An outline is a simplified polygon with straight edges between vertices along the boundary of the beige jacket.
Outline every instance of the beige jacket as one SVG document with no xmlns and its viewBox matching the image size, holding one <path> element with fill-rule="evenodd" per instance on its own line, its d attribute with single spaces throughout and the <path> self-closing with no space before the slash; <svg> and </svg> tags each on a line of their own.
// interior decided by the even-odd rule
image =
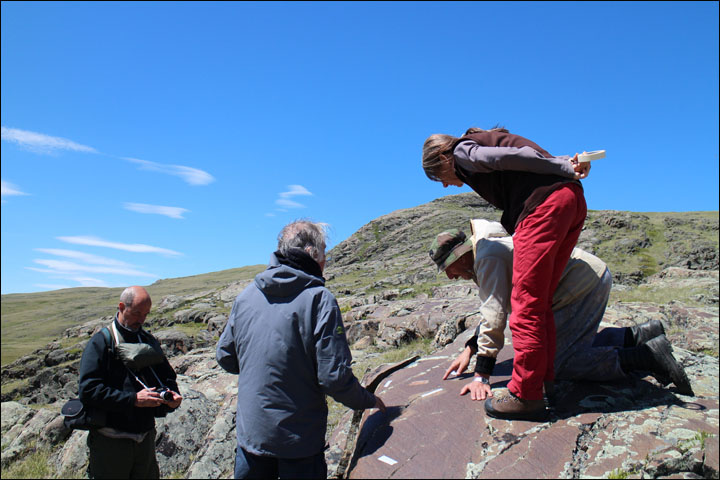
<svg viewBox="0 0 720 480">
<path fill-rule="evenodd" d="M 480 308 L 481 320 L 474 334 L 478 336 L 478 355 L 495 358 L 504 345 L 504 332 L 508 315 L 511 311 L 510 300 L 512 285 L 513 245 L 512 239 L 498 222 L 491 222 L 481 219 L 471 219 L 475 279 L 482 304 Z M 553 299 L 552 310 L 556 311 L 581 299 L 596 287 L 607 267 L 602 260 L 580 249 L 575 248 L 561 278 Z"/>
</svg>

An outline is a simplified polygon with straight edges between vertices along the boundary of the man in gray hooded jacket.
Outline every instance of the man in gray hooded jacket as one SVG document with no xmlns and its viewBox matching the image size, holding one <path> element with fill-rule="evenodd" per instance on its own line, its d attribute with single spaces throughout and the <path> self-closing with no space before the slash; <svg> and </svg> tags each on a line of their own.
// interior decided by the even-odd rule
<svg viewBox="0 0 720 480">
<path fill-rule="evenodd" d="M 381 400 L 361 386 L 351 369 L 351 357 L 339 308 L 333 295 L 324 285 L 323 271 L 325 263 L 325 232 L 322 224 L 301 220 L 287 225 L 278 235 L 278 250 L 271 257 L 269 266 L 236 298 L 227 324 L 218 342 L 216 356 L 219 365 L 228 372 L 238 374 L 238 394 L 236 420 L 238 446 L 235 464 L 235 478 L 327 478 L 327 469 L 323 453 L 327 421 L 326 394 L 352 409 L 385 408 Z"/>
</svg>

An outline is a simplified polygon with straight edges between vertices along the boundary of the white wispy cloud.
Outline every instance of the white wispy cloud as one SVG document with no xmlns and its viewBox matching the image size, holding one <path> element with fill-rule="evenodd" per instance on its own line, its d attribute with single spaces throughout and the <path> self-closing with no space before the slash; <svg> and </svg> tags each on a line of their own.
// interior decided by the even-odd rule
<svg viewBox="0 0 720 480">
<path fill-rule="evenodd" d="M 146 277 L 159 278 L 159 276 L 154 274 L 140 271 L 135 269 L 109 266 L 89 265 L 85 265 L 70 261 L 46 259 L 35 259 L 32 261 L 47 268 L 43 269 L 32 267 L 25 267 L 29 269 L 40 272 L 61 275 L 70 275 L 80 273 L 96 273 Z"/>
<path fill-rule="evenodd" d="M 51 290 L 56 290 L 63 289 L 72 288 L 74 287 L 68 285 L 54 284 L 34 284 L 34 286 Z"/>
<path fill-rule="evenodd" d="M 285 192 L 282 192 L 278 195 L 282 198 L 287 198 L 298 195 L 309 196 L 314 195 L 302 185 L 288 185 L 289 190 Z"/>
<path fill-rule="evenodd" d="M 80 285 L 49 284 L 34 284 L 34 286 L 51 290 L 65 289 L 69 288 L 86 287 L 109 287 L 110 285 L 106 282 L 100 279 L 89 277 L 70 277 L 66 280 L 71 280 L 76 282 Z"/>
<path fill-rule="evenodd" d="M 126 157 L 124 159 L 135 164 L 139 165 L 141 170 L 155 171 L 161 173 L 180 177 L 187 183 L 191 185 L 206 185 L 213 182 L 216 179 L 210 174 L 202 170 L 190 167 L 179 165 L 162 164 L 150 161 Z"/>
<path fill-rule="evenodd" d="M 2 198 L 2 203 L 5 203 L 4 197 L 9 196 L 13 196 L 30 195 L 24 192 L 23 192 L 15 185 L 11 183 L 1 180 L 1 194 L 0 198 Z"/>
<path fill-rule="evenodd" d="M 166 216 L 177 219 L 183 219 L 185 218 L 181 215 L 189 210 L 179 207 L 164 206 L 136 203 L 125 203 L 124 208 L 131 211 L 148 214 L 157 214 Z"/>
<path fill-rule="evenodd" d="M 101 265 L 121 267 L 135 267 L 122 261 L 96 255 L 72 250 L 60 249 L 37 248 L 34 250 L 52 255 L 64 257 L 95 265 Z"/>
<path fill-rule="evenodd" d="M 274 202 L 278 205 L 289 208 L 303 208 L 306 206 L 298 202 L 284 198 L 279 198 Z"/>
<path fill-rule="evenodd" d="M 275 204 L 284 208 L 277 208 L 276 211 L 285 212 L 287 207 L 295 209 L 300 208 L 305 208 L 305 205 L 290 198 L 297 196 L 311 196 L 313 195 L 308 189 L 301 185 L 288 185 L 288 191 L 278 193 L 279 198 L 275 200 Z"/>
<path fill-rule="evenodd" d="M 74 277 L 71 279 L 81 284 L 81 286 L 86 287 L 108 287 L 109 285 L 104 280 L 88 277 Z"/>
<path fill-rule="evenodd" d="M 64 138 L 51 136 L 40 133 L 0 126 L 2 140 L 15 143 L 24 148 L 41 153 L 53 153 L 59 150 L 65 150 L 92 153 L 98 153 L 95 149 L 89 146 L 83 145 Z"/>
<path fill-rule="evenodd" d="M 139 253 L 157 253 L 165 255 L 178 256 L 182 255 L 182 253 L 172 250 L 143 244 L 128 244 L 109 241 L 93 236 L 64 236 L 55 238 L 67 243 L 82 245 L 102 247 L 115 249 Z"/>
</svg>

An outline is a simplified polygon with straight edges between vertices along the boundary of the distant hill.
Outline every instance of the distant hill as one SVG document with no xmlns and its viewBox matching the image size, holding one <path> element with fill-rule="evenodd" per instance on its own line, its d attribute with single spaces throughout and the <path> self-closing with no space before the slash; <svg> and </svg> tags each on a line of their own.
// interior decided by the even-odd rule
<svg viewBox="0 0 720 480">
<path fill-rule="evenodd" d="M 428 256 L 429 247 L 436 234 L 448 228 L 459 228 L 469 232 L 469 218 L 482 218 L 498 221 L 501 213 L 472 192 L 443 197 L 416 207 L 395 211 L 371 221 L 331 250 L 325 274 L 328 287 L 340 298 L 364 293 L 373 294 L 389 288 L 406 289 L 413 287 L 415 294 L 426 292 L 433 287 L 450 283 L 444 275 L 438 276 Z M 668 266 L 680 266 L 692 269 L 709 270 L 718 269 L 718 212 L 642 213 L 615 211 L 590 211 L 578 246 L 601 257 L 609 265 L 617 284 L 636 285 Z M 122 288 L 73 288 L 47 292 L 2 295 L 1 309 L 2 327 L 2 366 L 46 344 L 67 328 L 100 317 L 113 314 Z M 181 296 L 214 292 L 233 282 L 248 280 L 263 269 L 263 264 L 186 277 L 160 280 L 147 287 L 156 305 L 166 295 Z M 151 320 L 158 313 L 155 307 L 150 316 Z"/>
<path fill-rule="evenodd" d="M 35 293 L 2 295 L 1 301 L 2 335 L 2 366 L 46 344 L 67 328 L 94 319 L 113 314 L 123 288 L 80 287 Z M 215 290 L 232 282 L 251 278 L 264 269 L 265 265 L 256 265 L 185 277 L 158 280 L 146 288 L 156 303 L 163 297 L 169 295 L 186 295 L 199 292 Z"/>
<path fill-rule="evenodd" d="M 396 211 L 371 221 L 331 251 L 326 274 L 334 288 L 341 292 L 376 291 L 389 285 L 443 284 L 448 282 L 445 276 L 437 276 L 427 253 L 434 236 L 446 229 L 458 228 L 470 234 L 469 219 L 478 218 L 499 221 L 500 212 L 472 192 L 443 197 L 416 207 Z M 577 246 L 602 258 L 608 265 L 617 283 L 635 285 L 669 265 L 701 270 L 718 269 L 718 212 L 640 213 L 617 211 L 590 211 Z"/>
</svg>

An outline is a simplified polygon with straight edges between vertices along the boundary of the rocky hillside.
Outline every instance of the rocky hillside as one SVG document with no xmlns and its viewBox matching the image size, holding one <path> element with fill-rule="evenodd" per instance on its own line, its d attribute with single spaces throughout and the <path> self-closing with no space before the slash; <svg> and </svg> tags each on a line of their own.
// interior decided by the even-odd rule
<svg viewBox="0 0 720 480">
<path fill-rule="evenodd" d="M 363 428 L 363 447 L 357 453 L 350 476 L 441 477 L 548 477 L 697 475 L 717 477 L 718 391 L 718 212 L 666 213 L 590 211 L 579 245 L 606 260 L 616 280 L 604 324 L 626 326 L 654 318 L 661 319 L 675 347 L 675 357 L 685 365 L 698 396 L 686 398 L 644 376 L 624 385 L 566 385 L 565 410 L 543 425 L 485 422 L 481 408 L 463 397 L 428 396 L 417 402 L 418 395 L 444 387 L 436 377 L 475 322 L 478 305 L 473 283 L 438 277 L 426 252 L 435 234 L 449 227 L 467 228 L 469 218 L 499 219 L 499 214 L 473 194 L 460 194 L 385 215 L 367 224 L 331 251 L 325 275 L 342 308 L 358 377 L 378 365 L 418 352 L 422 359 L 394 376 L 395 390 L 383 393 L 396 408 L 387 418 L 374 415 L 371 423 Z M 232 477 L 236 377 L 223 372 L 214 362 L 214 345 L 225 323 L 234 297 L 250 282 L 257 267 L 200 276 L 195 288 L 191 280 L 164 280 L 148 287 L 155 303 L 146 327 L 160 339 L 177 372 L 185 400 L 179 410 L 158 423 L 157 447 L 162 477 L 223 478 Z M 2 367 L 2 478 L 82 476 L 87 460 L 85 433 L 65 431 L 59 415 L 60 406 L 77 392 L 77 368 L 82 349 L 92 334 L 110 321 L 114 308 L 118 291 L 107 297 L 105 310 L 92 305 L 91 313 L 81 314 L 51 342 Z M 330 400 L 332 426 L 327 456 L 332 472 L 344 446 L 344 434 L 348 426 L 347 410 Z M 32 294 L 23 297 L 26 308 L 9 295 L 2 298 L 3 344 L 6 336 L 6 315 L 18 319 L 34 304 Z M 471 441 L 450 440 L 456 430 L 466 429 L 469 421 L 479 429 Z M 548 454 L 537 444 L 553 445 L 559 456 L 554 467 L 543 463 Z M 385 454 L 399 462 L 393 470 L 377 470 L 379 456 Z M 31 320 L 35 323 L 59 321 L 48 311 Z M 459 418 L 462 422 L 432 422 L 432 418 Z M 72 288 L 66 293 L 77 308 L 77 293 Z M 58 309 L 69 308 L 55 291 Z M 432 452 L 441 453 L 444 463 L 432 460 Z M 502 371 L 493 383 L 502 384 Z"/>
</svg>

